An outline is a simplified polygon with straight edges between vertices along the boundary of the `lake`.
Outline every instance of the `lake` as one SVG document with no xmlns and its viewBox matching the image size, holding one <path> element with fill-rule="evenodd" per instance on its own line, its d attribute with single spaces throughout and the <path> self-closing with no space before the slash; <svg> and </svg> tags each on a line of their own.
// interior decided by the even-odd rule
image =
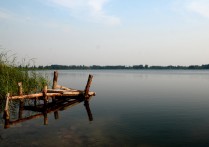
<svg viewBox="0 0 209 147">
<path fill-rule="evenodd" d="M 158 146 L 209 146 L 209 70 L 116 70 L 59 70 L 58 84 L 78 89 L 84 89 L 88 78 L 88 74 L 93 74 L 94 76 L 90 90 L 96 92 L 96 96 L 92 97 L 89 104 L 93 118 L 93 122 L 89 120 L 85 107 L 83 102 L 75 106 L 63 111 L 59 111 L 59 119 L 54 119 L 54 113 L 48 114 L 48 125 L 44 125 L 42 117 L 16 124 L 7 129 L 4 129 L 4 120 L 1 118 L 0 127 L 0 146 L 76 146 L 143 146 L 147 147 Z M 53 71 L 45 71 L 51 80 L 53 76 Z"/>
</svg>

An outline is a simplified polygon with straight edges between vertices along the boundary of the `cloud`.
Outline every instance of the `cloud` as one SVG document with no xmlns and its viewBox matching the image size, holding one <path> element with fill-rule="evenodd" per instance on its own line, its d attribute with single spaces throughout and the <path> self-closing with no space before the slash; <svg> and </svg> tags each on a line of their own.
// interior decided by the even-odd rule
<svg viewBox="0 0 209 147">
<path fill-rule="evenodd" d="M 50 2 L 59 6 L 67 8 L 70 12 L 73 17 L 84 20 L 87 20 L 91 22 L 100 23 L 110 25 L 117 25 L 121 23 L 120 19 L 119 18 L 115 16 L 109 15 L 105 12 L 104 6 L 110 1 L 108 0 L 49 0 Z"/>
<path fill-rule="evenodd" d="M 197 1 L 190 1 L 192 2 L 188 3 L 187 8 L 188 10 L 196 13 L 202 16 L 209 18 L 209 1 L 207 0 L 199 0 Z"/>
<path fill-rule="evenodd" d="M 5 10 L 1 10 L 0 8 L 0 19 L 10 19 L 12 17 L 10 13 L 11 12 L 9 12 Z"/>
</svg>

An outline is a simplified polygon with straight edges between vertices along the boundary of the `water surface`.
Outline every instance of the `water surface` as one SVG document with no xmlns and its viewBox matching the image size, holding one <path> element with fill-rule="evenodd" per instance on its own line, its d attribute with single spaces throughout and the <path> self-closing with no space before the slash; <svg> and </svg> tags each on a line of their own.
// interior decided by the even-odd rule
<svg viewBox="0 0 209 147">
<path fill-rule="evenodd" d="M 43 117 L 35 119 L 14 125 L 8 129 L 4 129 L 4 121 L 2 120 L 0 124 L 0 142 L 1 146 L 11 146 L 15 145 L 20 146 L 86 146 L 209 146 L 209 71 L 205 70 L 197 70 L 193 71 L 187 70 L 107 70 L 89 70 L 85 71 L 81 70 L 77 71 L 71 70 L 59 70 L 58 84 L 83 90 L 87 82 L 88 74 L 94 74 L 91 90 L 98 94 L 90 100 L 90 107 L 93 117 L 93 121 L 89 121 L 84 105 L 81 103 L 69 109 L 59 112 L 59 119 L 54 119 L 54 113 L 48 115 L 48 125 L 43 125 Z M 52 79 L 53 71 L 46 71 Z"/>
</svg>

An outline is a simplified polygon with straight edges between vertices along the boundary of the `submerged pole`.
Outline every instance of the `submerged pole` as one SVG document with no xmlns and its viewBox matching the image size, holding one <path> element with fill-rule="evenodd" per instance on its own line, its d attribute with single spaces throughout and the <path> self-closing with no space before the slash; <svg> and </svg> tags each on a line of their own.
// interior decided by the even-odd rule
<svg viewBox="0 0 209 147">
<path fill-rule="evenodd" d="M 88 93 L 89 95 L 89 91 L 91 83 L 92 83 L 93 75 L 91 75 L 89 74 L 88 80 L 86 85 L 84 94 L 85 98 L 88 98 L 89 97 Z"/>
</svg>

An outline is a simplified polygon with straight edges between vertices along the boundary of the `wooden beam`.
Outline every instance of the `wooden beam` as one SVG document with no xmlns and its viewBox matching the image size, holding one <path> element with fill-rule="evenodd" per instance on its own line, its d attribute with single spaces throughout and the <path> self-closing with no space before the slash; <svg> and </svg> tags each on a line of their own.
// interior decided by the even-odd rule
<svg viewBox="0 0 209 147">
<path fill-rule="evenodd" d="M 85 97 L 89 97 L 89 91 L 91 83 L 92 83 L 93 75 L 89 75 L 87 83 L 85 89 L 84 95 Z"/>
<path fill-rule="evenodd" d="M 11 96 L 10 98 L 11 100 L 20 99 L 30 99 L 38 97 L 42 97 L 43 95 L 43 93 L 35 93 L 37 94 L 33 94 L 18 96 Z"/>
<path fill-rule="evenodd" d="M 65 91 L 64 93 L 56 92 L 58 93 L 52 93 L 50 90 L 48 92 L 50 91 L 50 93 L 45 93 L 47 94 L 43 95 L 43 93 L 39 93 L 26 95 L 18 96 L 13 96 L 9 97 L 10 100 L 21 99 L 32 99 L 36 98 L 37 99 L 38 97 L 42 97 L 47 96 L 47 97 L 60 96 L 76 96 L 84 94 L 84 91 L 76 90 Z M 94 96 L 97 94 L 94 92 L 89 91 L 88 94 L 90 96 Z"/>
</svg>

